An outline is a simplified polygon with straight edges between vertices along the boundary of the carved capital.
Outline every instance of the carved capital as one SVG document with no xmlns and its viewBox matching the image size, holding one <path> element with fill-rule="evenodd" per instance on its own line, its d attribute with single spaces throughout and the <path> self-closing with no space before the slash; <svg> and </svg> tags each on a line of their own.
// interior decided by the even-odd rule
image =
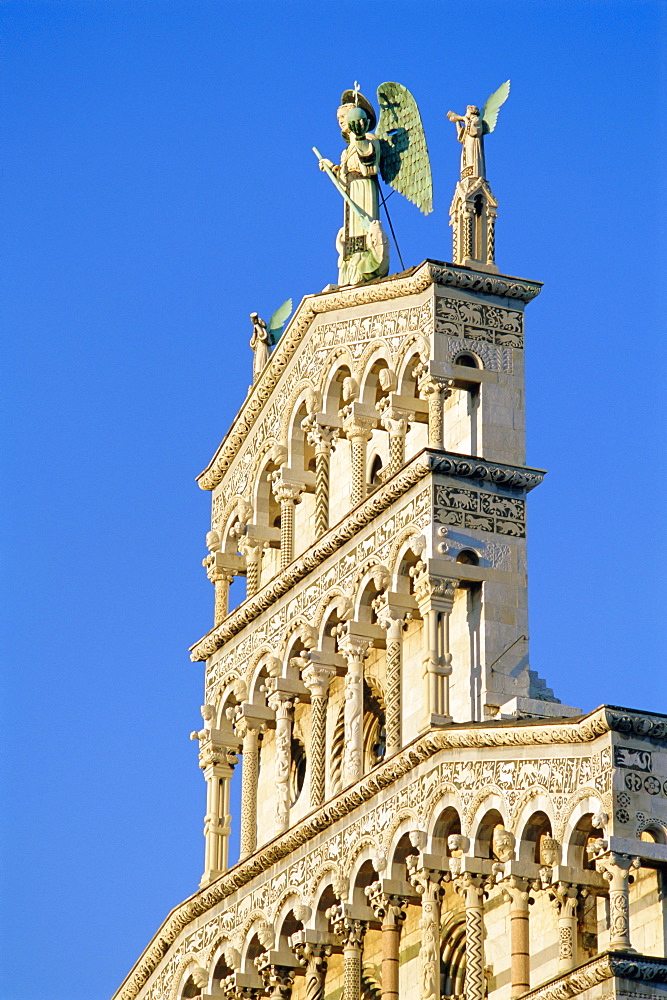
<svg viewBox="0 0 667 1000">
<path fill-rule="evenodd" d="M 372 640 L 363 638 L 347 634 L 338 637 L 338 647 L 341 653 L 348 662 L 348 666 L 357 665 L 361 666 L 368 655 L 369 650 L 372 645 Z"/>
<path fill-rule="evenodd" d="M 361 414 L 352 412 L 347 412 L 343 419 L 343 430 L 347 438 L 352 441 L 357 440 L 367 441 L 371 439 L 372 432 L 377 422 L 375 418 Z M 347 407 L 341 412 L 345 413 Z"/>
<path fill-rule="evenodd" d="M 270 709 L 275 712 L 276 720 L 287 719 L 291 719 L 295 701 L 294 696 L 282 691 L 272 691 L 267 698 L 267 704 Z"/>
<path fill-rule="evenodd" d="M 274 478 L 272 478 L 272 489 L 277 501 L 281 503 L 286 502 L 299 503 L 302 495 L 306 487 L 302 484 L 298 484 L 286 482 L 280 478 L 280 472 L 272 474 Z"/>
<path fill-rule="evenodd" d="M 335 444 L 340 434 L 340 428 L 326 424 L 324 414 L 316 413 L 312 413 L 301 422 L 302 429 L 306 432 L 307 441 L 317 451 L 328 453 Z"/>
<path fill-rule="evenodd" d="M 312 696 L 327 697 L 329 685 L 335 674 L 334 668 L 310 663 L 302 671 L 301 675 L 303 682 L 310 691 Z"/>
<path fill-rule="evenodd" d="M 333 933 L 341 940 L 343 948 L 356 948 L 360 950 L 363 944 L 363 940 L 368 926 L 368 921 L 347 914 L 347 905 L 342 902 L 330 907 L 325 913 L 331 924 Z"/>
<path fill-rule="evenodd" d="M 455 595 L 455 591 L 459 583 L 458 579 L 452 579 L 429 573 L 424 563 L 418 563 L 413 569 L 417 571 L 413 574 L 415 583 L 415 596 L 420 609 L 425 606 L 428 608 L 432 602 L 436 601 L 445 605 L 444 610 L 451 610 Z"/>
<path fill-rule="evenodd" d="M 399 924 L 406 918 L 406 911 L 407 899 L 398 895 L 384 891 L 381 880 L 366 887 L 365 893 L 377 919 L 385 926 L 394 926 Z"/>
</svg>

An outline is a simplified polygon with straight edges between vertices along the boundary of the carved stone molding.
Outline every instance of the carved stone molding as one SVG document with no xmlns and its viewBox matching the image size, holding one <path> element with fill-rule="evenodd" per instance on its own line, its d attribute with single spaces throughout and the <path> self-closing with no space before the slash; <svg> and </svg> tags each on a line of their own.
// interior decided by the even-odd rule
<svg viewBox="0 0 667 1000">
<path fill-rule="evenodd" d="M 624 956 L 620 954 L 604 953 L 576 969 L 524 994 L 529 1000 L 564 1000 L 576 996 L 597 985 L 615 977 L 651 982 L 667 982 L 667 960 L 645 956 Z"/>
</svg>

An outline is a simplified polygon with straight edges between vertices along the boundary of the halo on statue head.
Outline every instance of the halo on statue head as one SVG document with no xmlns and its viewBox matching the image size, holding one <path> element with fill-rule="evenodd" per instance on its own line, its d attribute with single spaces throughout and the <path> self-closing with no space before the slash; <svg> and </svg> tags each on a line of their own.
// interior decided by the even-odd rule
<svg viewBox="0 0 667 1000">
<path fill-rule="evenodd" d="M 345 90 L 341 97 L 341 106 L 348 105 L 355 105 L 363 109 L 366 113 L 369 120 L 369 131 L 373 131 L 376 127 L 377 121 L 376 113 L 369 101 L 359 92 L 354 90 Z"/>
</svg>

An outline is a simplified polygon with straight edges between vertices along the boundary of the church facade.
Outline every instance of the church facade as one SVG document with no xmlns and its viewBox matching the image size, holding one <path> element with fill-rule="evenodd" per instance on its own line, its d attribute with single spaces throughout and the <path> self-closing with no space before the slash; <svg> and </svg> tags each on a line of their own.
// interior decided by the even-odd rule
<svg viewBox="0 0 667 1000">
<path fill-rule="evenodd" d="M 450 997 L 546 1000 L 666 997 L 667 717 L 607 705 L 587 714 L 561 703 L 528 663 L 526 508 L 544 473 L 525 466 L 524 315 L 540 284 L 499 274 L 492 255 L 496 203 L 486 183 L 459 185 L 453 206 L 455 264 L 429 260 L 400 274 L 352 287 L 334 287 L 303 299 L 198 484 L 212 495 L 212 519 L 204 564 L 215 593 L 214 627 L 190 651 L 206 672 L 202 728 L 194 733 L 206 787 L 204 868 L 200 888 L 170 913 L 115 995 L 117 1000 L 261 1000 L 443 1000 Z M 235 767 L 242 771 L 241 815 L 230 815 L 230 782 Z M 240 824 L 241 859 L 229 866 L 230 824 Z M 246 580 L 246 599 L 230 608 L 229 585 L 237 575 Z"/>
</svg>

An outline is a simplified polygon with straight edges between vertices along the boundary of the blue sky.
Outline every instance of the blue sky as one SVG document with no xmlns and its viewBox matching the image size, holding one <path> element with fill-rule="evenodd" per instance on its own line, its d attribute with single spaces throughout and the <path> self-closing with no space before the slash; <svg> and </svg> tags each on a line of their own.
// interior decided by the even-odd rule
<svg viewBox="0 0 667 1000">
<path fill-rule="evenodd" d="M 187 647 L 211 626 L 212 590 L 201 567 L 210 498 L 193 483 L 227 429 L 251 379 L 249 311 L 267 316 L 289 295 L 296 301 L 333 280 L 340 201 L 314 161 L 313 144 L 335 159 L 341 148 L 334 112 L 341 92 L 358 80 L 369 97 L 385 79 L 410 86 L 420 105 L 432 157 L 436 211 L 426 219 L 397 195 L 390 204 L 406 265 L 451 256 L 447 209 L 457 176 L 459 147 L 445 113 L 483 99 L 509 76 L 512 94 L 486 147 L 489 178 L 500 203 L 497 256 L 502 271 L 546 282 L 527 314 L 528 462 L 550 472 L 530 499 L 531 662 L 564 701 L 588 710 L 603 702 L 667 711 L 664 672 L 664 327 L 661 279 L 661 104 L 657 55 L 666 7 L 658 2 L 390 2 L 231 3 L 182 0 L 16 0 L 0 5 L 3 51 L 1 191 L 4 231 L 0 271 L 5 364 L 4 721 L 4 975 L 0 976 L 0 1000 L 91 1000 L 110 996 L 171 907 L 197 888 L 203 860 L 204 785 L 188 733 L 199 724 L 203 667 L 189 663 Z"/>
</svg>

